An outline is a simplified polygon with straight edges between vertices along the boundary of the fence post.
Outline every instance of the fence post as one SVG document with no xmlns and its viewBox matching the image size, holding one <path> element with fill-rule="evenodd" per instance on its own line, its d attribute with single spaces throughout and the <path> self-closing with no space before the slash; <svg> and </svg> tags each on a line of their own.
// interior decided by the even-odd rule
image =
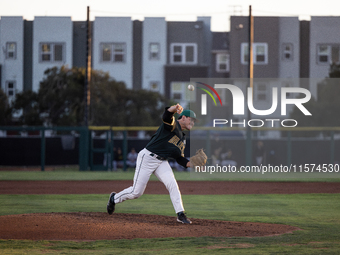
<svg viewBox="0 0 340 255">
<path fill-rule="evenodd" d="M 40 132 L 41 136 L 41 171 L 44 171 L 45 169 L 45 154 L 46 148 L 45 133 L 45 129 L 46 128 L 42 127 Z"/>
<path fill-rule="evenodd" d="M 111 156 L 110 169 L 111 172 L 114 169 L 113 162 L 115 160 L 114 156 L 115 157 L 113 147 L 114 149 L 114 133 L 111 128 L 110 126 L 110 148 L 109 148 Z"/>
<path fill-rule="evenodd" d="M 211 155 L 211 151 L 213 150 L 210 150 L 215 148 L 211 148 L 211 134 L 210 130 L 207 130 L 207 134 L 206 145 L 206 151 L 207 149 L 206 153 L 207 155 Z M 195 154 L 195 152 L 190 152 L 193 154 Z M 190 154 L 189 157 L 191 156 Z"/>
<path fill-rule="evenodd" d="M 288 131 L 287 136 L 287 164 L 289 167 L 292 161 L 291 157 L 292 155 L 291 139 L 291 131 Z"/>
<path fill-rule="evenodd" d="M 252 131 L 248 124 L 246 131 L 246 142 L 245 140 L 246 148 L 245 154 L 246 164 L 247 166 L 251 166 L 252 164 Z"/>
<path fill-rule="evenodd" d="M 123 170 L 126 171 L 127 169 L 127 161 L 126 163 L 127 159 L 128 148 L 127 137 L 127 132 L 125 129 L 123 132 L 124 141 L 123 139 L 123 159 L 124 163 Z"/>
<path fill-rule="evenodd" d="M 334 131 L 331 131 L 331 148 L 330 155 L 331 159 L 330 157 L 331 162 L 329 163 L 334 164 L 334 149 L 335 145 L 334 138 Z"/>
<path fill-rule="evenodd" d="M 86 126 L 80 128 L 79 145 L 79 169 L 80 171 L 84 171 L 88 170 L 88 166 L 89 162 L 88 160 L 89 150 L 89 136 L 88 127 Z"/>
</svg>

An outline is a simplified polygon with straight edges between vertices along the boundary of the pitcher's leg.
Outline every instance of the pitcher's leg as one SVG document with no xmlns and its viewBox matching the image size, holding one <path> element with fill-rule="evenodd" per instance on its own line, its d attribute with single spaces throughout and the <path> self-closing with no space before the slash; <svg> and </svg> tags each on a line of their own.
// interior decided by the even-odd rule
<svg viewBox="0 0 340 255">
<path fill-rule="evenodd" d="M 118 193 L 114 197 L 114 203 L 120 203 L 128 199 L 135 199 L 141 196 L 144 192 L 150 177 L 150 176 L 159 165 L 161 163 L 148 155 L 151 153 L 145 149 L 143 149 L 138 155 L 136 164 L 136 168 L 134 178 L 133 186 L 129 187 Z"/>
<path fill-rule="evenodd" d="M 163 182 L 167 189 L 170 195 L 171 200 L 176 213 L 183 212 L 184 210 L 181 194 L 176 180 L 172 170 L 168 162 L 167 161 L 163 161 L 162 163 L 154 173 L 161 182 Z"/>
</svg>

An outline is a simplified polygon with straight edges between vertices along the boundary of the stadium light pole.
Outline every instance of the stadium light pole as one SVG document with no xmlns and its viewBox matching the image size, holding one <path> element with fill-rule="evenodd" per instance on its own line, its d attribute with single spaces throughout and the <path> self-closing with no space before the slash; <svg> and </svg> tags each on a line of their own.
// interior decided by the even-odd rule
<svg viewBox="0 0 340 255">
<path fill-rule="evenodd" d="M 87 11 L 86 32 L 86 63 L 85 74 L 84 99 L 85 103 L 84 116 L 84 122 L 85 126 L 88 126 L 89 113 L 90 101 L 91 96 L 90 93 L 91 70 L 91 55 L 92 57 L 91 50 L 91 45 L 92 47 L 91 39 L 90 12 L 90 8 L 91 7 L 87 6 Z"/>
<path fill-rule="evenodd" d="M 250 4 L 249 9 L 249 35 L 248 50 L 249 76 L 249 85 L 253 90 L 253 52 L 254 32 L 254 20 L 252 14 L 252 7 Z M 246 164 L 247 166 L 251 166 L 252 162 L 252 131 L 249 125 L 247 125 L 246 134 Z M 248 121 L 251 117 L 251 114 L 249 108 L 248 109 Z M 254 91 L 251 96 L 253 97 Z"/>
</svg>

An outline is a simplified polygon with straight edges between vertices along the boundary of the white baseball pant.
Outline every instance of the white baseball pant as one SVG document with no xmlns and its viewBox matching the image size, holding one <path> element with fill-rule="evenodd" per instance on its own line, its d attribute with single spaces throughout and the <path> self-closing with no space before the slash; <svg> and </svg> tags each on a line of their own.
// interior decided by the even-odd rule
<svg viewBox="0 0 340 255">
<path fill-rule="evenodd" d="M 114 197 L 114 202 L 117 204 L 129 199 L 135 199 L 141 196 L 144 192 L 150 177 L 153 172 L 159 180 L 164 184 L 168 191 L 170 195 L 171 200 L 176 213 L 184 211 L 184 209 L 180 191 L 177 182 L 173 173 L 172 169 L 169 164 L 167 160 L 160 160 L 150 155 L 153 152 L 151 152 L 145 148 L 138 153 L 134 178 L 133 186 L 129 187 L 118 193 Z"/>
</svg>

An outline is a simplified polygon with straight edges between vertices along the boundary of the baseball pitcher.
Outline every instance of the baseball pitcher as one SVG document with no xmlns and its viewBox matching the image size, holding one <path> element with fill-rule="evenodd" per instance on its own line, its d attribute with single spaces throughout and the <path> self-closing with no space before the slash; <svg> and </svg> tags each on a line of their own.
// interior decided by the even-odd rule
<svg viewBox="0 0 340 255">
<path fill-rule="evenodd" d="M 170 157 L 175 159 L 181 165 L 185 167 L 190 167 L 190 161 L 184 157 L 184 151 L 186 142 L 183 130 L 189 130 L 194 126 L 196 119 L 196 114 L 190 110 L 183 110 L 182 106 L 178 104 L 170 107 L 166 107 L 162 117 L 163 122 L 144 149 L 140 151 L 138 155 L 133 183 L 133 186 L 129 187 L 118 193 L 112 192 L 109 197 L 107 205 L 107 212 L 111 215 L 115 209 L 115 204 L 120 203 L 128 199 L 135 199 L 141 196 L 144 192 L 151 174 L 155 174 L 160 181 L 164 183 L 170 195 L 171 200 L 176 213 L 177 213 L 177 221 L 186 224 L 191 224 L 191 222 L 184 213 L 184 209 L 181 194 L 176 180 L 172 170 L 167 160 Z M 181 115 L 180 116 L 177 121 L 174 116 L 176 112 Z"/>
</svg>

